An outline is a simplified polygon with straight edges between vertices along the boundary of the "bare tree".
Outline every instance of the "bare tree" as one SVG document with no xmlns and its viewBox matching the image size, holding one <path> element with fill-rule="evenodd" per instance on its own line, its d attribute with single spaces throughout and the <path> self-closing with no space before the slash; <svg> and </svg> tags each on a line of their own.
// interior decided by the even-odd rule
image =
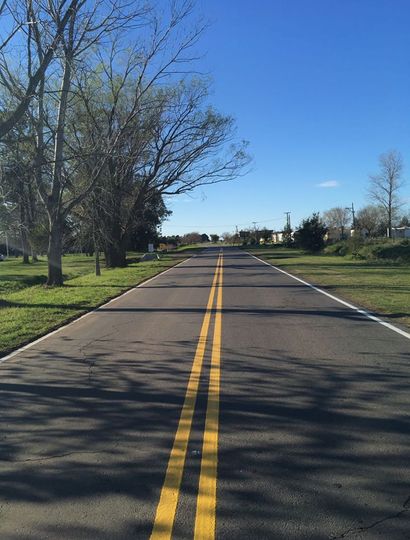
<svg viewBox="0 0 410 540">
<path fill-rule="evenodd" d="M 222 239 L 225 244 L 235 244 L 235 234 L 230 232 L 223 232 L 221 236 Z"/>
<path fill-rule="evenodd" d="M 410 212 L 408 211 L 402 215 L 398 224 L 399 227 L 410 227 Z"/>
<path fill-rule="evenodd" d="M 68 119 L 77 98 L 77 94 L 74 82 L 81 70 L 93 69 L 88 63 L 94 47 L 98 46 L 102 37 L 107 38 L 111 32 L 119 31 L 128 26 L 132 26 L 146 13 L 146 9 L 122 0 L 98 0 L 90 5 L 84 0 L 78 0 L 76 7 L 71 12 L 68 23 L 61 37 L 61 45 L 56 56 L 58 62 L 56 74 L 48 82 L 48 89 L 43 78 L 39 86 L 36 115 L 34 122 L 37 135 L 37 157 L 35 166 L 37 186 L 47 211 L 49 224 L 48 271 L 47 285 L 59 285 L 63 284 L 62 265 L 62 243 L 65 220 L 74 206 L 90 193 L 99 171 L 103 167 L 104 159 L 91 171 L 89 181 L 79 189 L 73 183 L 76 164 L 79 160 L 79 155 L 73 156 L 67 140 L 67 127 Z M 38 56 L 42 57 L 44 49 L 41 35 L 34 31 L 33 36 Z M 44 98 L 45 91 L 49 94 L 48 115 L 45 109 Z M 50 143 L 46 149 L 45 131 L 48 133 Z M 131 12 L 126 8 L 133 6 Z"/>
<path fill-rule="evenodd" d="M 32 234 L 37 224 L 40 206 L 37 191 L 32 173 L 32 163 L 33 151 L 32 138 L 27 123 L 20 122 L 19 127 L 8 134 L 0 148 L 0 157 L 2 165 L 0 179 L 0 185 L 3 193 L 7 193 L 7 200 L 18 210 L 19 218 L 17 230 L 20 232 L 21 250 L 23 254 L 23 262 L 28 264 L 30 251 L 36 260 L 36 248 Z"/>
<path fill-rule="evenodd" d="M 398 193 L 400 189 L 404 184 L 402 176 L 403 168 L 403 162 L 401 154 L 397 150 L 393 150 L 380 155 L 379 160 L 380 172 L 375 175 L 370 175 L 370 181 L 369 194 L 372 200 L 383 208 L 385 212 L 387 222 L 388 236 L 391 237 L 392 229 L 392 223 L 396 216 L 397 212 L 401 205 L 399 200 Z"/>
<path fill-rule="evenodd" d="M 132 78 L 132 67 L 128 62 L 123 73 L 113 72 L 111 65 L 105 69 L 108 76 L 108 92 L 93 93 L 84 100 L 85 110 L 80 116 L 84 119 L 89 118 L 85 123 L 76 122 L 76 137 L 83 145 L 92 146 L 93 150 L 90 155 L 91 166 L 110 144 L 109 140 L 117 133 L 116 150 L 107 160 L 105 168 L 101 172 L 97 188 L 100 192 L 99 201 L 101 213 L 100 220 L 104 229 L 106 262 L 107 266 L 123 266 L 127 263 L 125 247 L 135 216 L 151 198 L 159 195 L 176 195 L 190 191 L 201 185 L 230 180 L 241 174 L 248 160 L 244 143 L 234 144 L 234 124 L 232 118 L 221 115 L 206 105 L 207 85 L 198 79 L 160 87 L 151 85 L 149 79 Z M 140 89 L 137 115 L 132 98 L 135 94 L 135 88 Z M 124 125 L 125 129 L 118 132 L 118 126 Z M 83 166 L 89 166 L 86 159 Z M 81 133 L 82 127 L 87 133 Z"/>
<path fill-rule="evenodd" d="M 335 207 L 323 213 L 323 221 L 328 228 L 335 228 L 340 230 L 342 240 L 345 236 L 345 228 L 349 225 L 350 219 L 350 211 L 343 207 Z"/>
<path fill-rule="evenodd" d="M 201 234 L 198 232 L 191 232 L 183 235 L 181 239 L 182 244 L 188 245 L 190 244 L 194 244 L 201 243 Z"/>
<path fill-rule="evenodd" d="M 384 209 L 379 206 L 371 205 L 367 205 L 357 211 L 356 218 L 356 224 L 359 230 L 366 230 L 369 237 L 374 237 L 378 235 L 383 228 L 383 225 L 385 225 L 385 214 Z"/>
<path fill-rule="evenodd" d="M 9 239 L 15 236 L 15 232 L 19 230 L 20 221 L 19 218 L 18 205 L 14 202 L 14 198 L 8 187 L 3 182 L 4 180 L 3 169 L 0 172 L 0 234 L 4 237 L 6 250 L 6 255 L 9 256 Z"/>
<path fill-rule="evenodd" d="M 15 127 L 27 111 L 39 85 L 54 57 L 67 25 L 72 15 L 84 1 L 78 0 L 72 0 L 67 4 L 67 0 L 60 0 L 56 2 L 33 2 L 33 0 L 3 0 L 0 5 L 0 21 L 4 22 L 3 32 L 0 37 L 0 84 L 9 91 L 14 98 L 14 107 L 10 110 L 0 109 L 0 140 Z M 26 37 L 28 45 L 26 52 L 25 60 L 27 68 L 27 77 L 23 84 L 14 75 L 10 60 L 16 55 L 8 52 L 8 47 L 16 41 L 20 44 Z M 34 55 L 31 42 L 33 33 L 41 34 L 46 41 L 41 55 Z M 54 28 L 52 33 L 48 32 L 50 27 Z"/>
<path fill-rule="evenodd" d="M 188 0 L 173 0 L 169 2 L 169 10 L 147 10 L 145 4 L 120 0 L 72 1 L 64 27 L 59 26 L 63 15 L 52 10 L 50 17 L 42 19 L 39 4 L 25 0 L 14 0 L 26 17 L 20 16 L 26 47 L 25 66 L 19 70 L 6 55 L 7 43 L 2 53 L 4 72 L 0 82 L 18 108 L 33 77 L 53 44 L 52 61 L 42 70 L 21 115 L 31 122 L 34 143 L 33 173 L 39 193 L 46 209 L 49 229 L 48 264 L 48 285 L 62 285 L 62 248 L 63 232 L 74 209 L 91 195 L 96 199 L 105 198 L 104 215 L 99 214 L 98 235 L 102 224 L 110 223 L 109 239 L 113 248 L 118 246 L 122 263 L 124 241 L 136 216 L 151 197 L 184 193 L 200 185 L 233 179 L 248 160 L 243 144 L 233 144 L 233 120 L 217 113 L 204 105 L 205 91 L 201 84 L 176 82 L 192 68 L 193 48 L 202 32 L 203 24 L 191 25 L 192 3 Z M 61 12 L 69 0 L 62 0 L 58 5 Z M 52 8 L 58 0 L 48 1 L 44 5 Z M 134 30 L 137 26 L 144 28 L 137 35 Z M 58 32 L 58 41 L 52 41 Z"/>
</svg>

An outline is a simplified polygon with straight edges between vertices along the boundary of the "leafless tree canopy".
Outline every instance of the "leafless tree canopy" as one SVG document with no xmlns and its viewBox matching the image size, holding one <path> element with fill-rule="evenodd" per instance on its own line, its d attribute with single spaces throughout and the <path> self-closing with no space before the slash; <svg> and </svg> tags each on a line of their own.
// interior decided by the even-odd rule
<svg viewBox="0 0 410 540">
<path fill-rule="evenodd" d="M 403 162 L 401 154 L 395 150 L 382 154 L 379 158 L 379 173 L 370 176 L 369 194 L 371 199 L 385 210 L 386 219 L 389 232 L 389 236 L 391 236 L 392 221 L 395 217 L 400 206 L 399 192 L 400 188 L 404 185 L 404 181 L 402 177 L 403 169 Z"/>
<path fill-rule="evenodd" d="M 367 236 L 372 237 L 376 236 L 379 234 L 383 234 L 383 227 L 384 229 L 384 235 L 386 230 L 385 224 L 386 220 L 385 216 L 385 212 L 383 208 L 379 206 L 373 205 L 368 205 L 358 210 L 356 217 L 356 221 L 358 229 L 367 231 Z"/>
<path fill-rule="evenodd" d="M 346 228 L 351 222 L 351 215 L 350 211 L 346 208 L 342 207 L 335 207 L 323 213 L 323 221 L 327 227 L 340 229 L 342 236 Z"/>
<path fill-rule="evenodd" d="M 48 230 L 49 285 L 62 284 L 61 254 L 64 229 L 76 219 L 92 215 L 91 229 L 96 244 L 104 246 L 107 257 L 114 265 L 125 264 L 125 245 L 136 219 L 149 204 L 163 213 L 162 196 L 179 195 L 201 185 L 230 180 L 242 173 L 249 160 L 245 144 L 236 141 L 233 119 L 217 112 L 208 103 L 208 83 L 192 76 L 196 45 L 206 25 L 193 19 L 193 6 L 190 0 L 173 0 L 161 4 L 161 9 L 144 1 L 114 0 L 0 0 L 0 20 L 7 21 L 0 36 L 0 137 L 6 161 L 15 160 L 16 151 L 25 146 L 26 161 L 25 182 L 35 187 L 44 206 Z"/>
<path fill-rule="evenodd" d="M 84 160 L 85 176 L 89 177 L 95 163 L 106 163 L 100 171 L 95 189 L 99 191 L 97 211 L 103 232 L 103 243 L 107 246 L 106 257 L 109 264 L 125 264 L 125 244 L 135 215 L 154 197 L 176 195 L 187 192 L 201 185 L 230 180 L 241 173 L 248 160 L 244 144 L 233 144 L 234 127 L 233 120 L 218 113 L 207 105 L 208 89 L 206 82 L 195 79 L 157 88 L 152 87 L 139 95 L 138 114 L 134 113 L 133 99 L 135 84 L 145 89 L 143 82 L 129 76 L 128 68 L 123 72 L 109 75 L 108 91 L 83 96 L 78 120 L 73 127 L 78 153 L 88 148 Z M 113 136 L 116 142 L 114 151 L 107 153 Z M 99 80 L 98 87 L 104 87 Z"/>
<path fill-rule="evenodd" d="M 35 2 L 31 0 L 3 0 L 0 6 L 0 20 L 2 31 L 0 37 L 0 85 L 7 90 L 11 99 L 5 107 L 4 101 L 0 106 L 0 139 L 4 138 L 16 125 L 27 111 L 39 85 L 52 61 L 61 42 L 67 25 L 73 14 L 84 4 L 84 0 L 60 0 L 56 2 Z M 21 55 L 20 60 L 25 68 L 25 74 L 15 74 L 16 64 L 16 50 Z M 42 39 L 42 46 L 38 48 L 40 35 Z"/>
</svg>

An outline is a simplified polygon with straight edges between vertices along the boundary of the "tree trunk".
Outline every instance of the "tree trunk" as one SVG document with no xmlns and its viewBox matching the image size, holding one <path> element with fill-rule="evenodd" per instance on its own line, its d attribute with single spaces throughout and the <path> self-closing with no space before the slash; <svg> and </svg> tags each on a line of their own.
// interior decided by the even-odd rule
<svg viewBox="0 0 410 540">
<path fill-rule="evenodd" d="M 48 273 L 47 286 L 63 286 L 62 261 L 62 229 L 60 220 L 58 218 L 50 224 L 49 242 L 48 251 Z"/>
<path fill-rule="evenodd" d="M 112 223 L 108 231 L 108 235 L 109 241 L 106 242 L 104 251 L 105 255 L 106 265 L 107 268 L 124 267 L 126 266 L 126 239 L 123 234 L 120 224 L 116 221 Z"/>
<path fill-rule="evenodd" d="M 69 33 L 67 49 L 65 51 L 63 79 L 61 84 L 59 100 L 58 116 L 57 123 L 54 146 L 54 165 L 52 173 L 52 186 L 50 195 L 47 198 L 47 208 L 50 221 L 49 243 L 48 250 L 48 273 L 47 286 L 63 286 L 62 261 L 62 218 L 61 209 L 63 196 L 62 178 L 64 159 L 64 147 L 65 125 L 68 103 L 68 98 L 70 90 L 73 54 L 73 38 L 74 32 L 75 12 L 73 12 L 69 26 Z"/>
<path fill-rule="evenodd" d="M 126 266 L 126 251 L 124 246 L 122 242 L 119 243 L 111 244 L 105 248 L 104 252 L 105 254 L 106 266 L 107 268 L 124 267 Z"/>
<path fill-rule="evenodd" d="M 94 233 L 94 239 L 95 259 L 95 275 L 97 276 L 101 276 L 100 259 L 100 248 L 97 242 Z"/>
<path fill-rule="evenodd" d="M 24 227 L 21 230 L 21 242 L 23 257 L 23 264 L 29 264 L 29 250 L 28 252 L 29 247 L 27 235 L 27 232 Z"/>
<path fill-rule="evenodd" d="M 20 207 L 21 230 L 20 232 L 21 240 L 21 246 L 23 257 L 23 264 L 29 264 L 29 253 L 28 249 L 29 247 L 27 231 L 26 226 L 26 213 L 23 205 L 24 204 L 22 200 Z"/>
<path fill-rule="evenodd" d="M 101 276 L 100 259 L 100 253 L 98 249 L 96 250 L 95 261 L 95 275 L 97 276 Z"/>
<path fill-rule="evenodd" d="M 38 262 L 38 256 L 37 251 L 33 249 L 32 252 L 32 262 Z"/>
</svg>

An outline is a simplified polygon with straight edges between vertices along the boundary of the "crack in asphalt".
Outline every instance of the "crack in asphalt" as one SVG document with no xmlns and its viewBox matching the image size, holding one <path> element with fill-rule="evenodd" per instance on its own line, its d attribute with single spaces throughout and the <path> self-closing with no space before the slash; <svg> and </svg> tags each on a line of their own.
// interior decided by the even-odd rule
<svg viewBox="0 0 410 540">
<path fill-rule="evenodd" d="M 389 515 L 374 522 L 366 526 L 359 527 L 355 528 L 350 528 L 346 531 L 336 536 L 332 536 L 328 537 L 332 540 L 335 540 L 345 538 L 351 534 L 366 531 L 375 527 L 385 522 L 390 520 L 399 518 L 410 510 L 410 495 L 404 502 L 402 506 L 402 510 L 394 514 Z"/>
<path fill-rule="evenodd" d="M 85 350 L 92 342 L 90 342 L 81 347 L 80 347 L 79 351 L 82 356 L 84 361 L 88 366 L 88 382 L 91 383 L 92 371 L 92 369 L 95 364 L 95 358 L 94 360 L 90 359 L 89 358 Z"/>
<path fill-rule="evenodd" d="M 93 369 L 96 363 L 96 359 L 90 359 L 90 357 L 86 350 L 94 343 L 99 341 L 105 338 L 107 338 L 115 334 L 116 327 L 112 327 L 114 328 L 108 333 L 93 339 L 89 341 L 82 345 L 79 349 L 80 354 L 82 355 L 85 363 L 88 364 L 88 380 L 91 384 L 92 373 L 93 375 Z"/>
</svg>

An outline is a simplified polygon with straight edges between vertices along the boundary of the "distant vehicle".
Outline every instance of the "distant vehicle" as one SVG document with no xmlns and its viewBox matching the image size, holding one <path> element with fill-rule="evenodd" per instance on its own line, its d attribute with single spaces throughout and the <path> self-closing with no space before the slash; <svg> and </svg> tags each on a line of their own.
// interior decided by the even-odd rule
<svg viewBox="0 0 410 540">
<path fill-rule="evenodd" d="M 4 255 L 0 253 L 0 261 L 4 261 L 5 260 L 5 256 Z"/>
</svg>

